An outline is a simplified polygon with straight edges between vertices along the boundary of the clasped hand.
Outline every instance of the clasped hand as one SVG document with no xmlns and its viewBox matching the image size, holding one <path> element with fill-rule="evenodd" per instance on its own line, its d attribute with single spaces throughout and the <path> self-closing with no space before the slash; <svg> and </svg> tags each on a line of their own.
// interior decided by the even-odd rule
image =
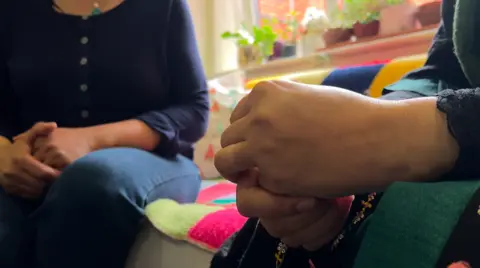
<svg viewBox="0 0 480 268">
<path fill-rule="evenodd" d="M 232 113 L 230 126 L 226 129 L 221 138 L 222 149 L 215 156 L 215 166 L 224 177 L 237 184 L 237 206 L 240 213 L 248 217 L 260 218 L 262 224 L 271 235 L 281 239 L 289 246 L 302 246 L 307 249 L 314 250 L 331 240 L 341 229 L 348 214 L 353 198 L 350 189 L 356 189 L 355 184 L 373 175 L 369 166 L 362 162 L 371 150 L 384 150 L 373 142 L 379 133 L 371 126 L 376 120 L 372 115 L 380 113 L 383 106 L 373 99 L 342 89 L 329 87 L 317 87 L 284 81 L 260 82 L 237 106 Z M 254 177 L 251 170 L 258 170 Z M 375 163 L 375 159 L 366 159 Z"/>
<path fill-rule="evenodd" d="M 47 123 L 41 122 L 36 124 L 29 130 L 15 137 L 13 144 L 3 146 L 0 151 L 0 184 L 5 191 L 11 194 L 26 198 L 35 198 L 41 195 L 46 185 L 50 183 L 58 177 L 63 169 L 77 159 L 88 153 L 92 150 L 91 136 L 82 129 L 78 129 L 58 128 L 55 123 Z"/>
<path fill-rule="evenodd" d="M 258 172 L 255 168 L 241 173 L 237 179 L 237 207 L 240 213 L 245 216 L 259 218 L 262 225 L 271 236 L 280 239 L 290 247 L 302 247 L 308 250 L 313 251 L 318 249 L 334 239 L 334 238 L 341 230 L 349 213 L 351 204 L 353 200 L 353 196 L 333 199 L 299 198 L 273 194 L 261 188 L 258 184 Z"/>
</svg>

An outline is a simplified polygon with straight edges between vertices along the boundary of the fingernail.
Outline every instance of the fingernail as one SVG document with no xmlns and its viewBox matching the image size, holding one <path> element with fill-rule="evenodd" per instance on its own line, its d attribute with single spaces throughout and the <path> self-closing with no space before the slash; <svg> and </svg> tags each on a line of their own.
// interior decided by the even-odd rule
<svg viewBox="0 0 480 268">
<path fill-rule="evenodd" d="M 297 204 L 296 209 L 300 212 L 306 212 L 312 209 L 316 206 L 316 199 L 312 198 L 313 199 L 306 199 L 301 201 Z"/>
</svg>

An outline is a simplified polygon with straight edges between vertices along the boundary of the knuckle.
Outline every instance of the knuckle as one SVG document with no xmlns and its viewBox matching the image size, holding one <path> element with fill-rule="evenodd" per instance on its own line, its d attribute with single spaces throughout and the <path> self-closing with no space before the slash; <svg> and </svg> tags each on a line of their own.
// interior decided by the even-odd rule
<svg viewBox="0 0 480 268">
<path fill-rule="evenodd" d="M 274 85 L 274 82 L 271 80 L 264 80 L 259 82 L 252 88 L 252 92 L 261 93 L 271 89 Z"/>
</svg>

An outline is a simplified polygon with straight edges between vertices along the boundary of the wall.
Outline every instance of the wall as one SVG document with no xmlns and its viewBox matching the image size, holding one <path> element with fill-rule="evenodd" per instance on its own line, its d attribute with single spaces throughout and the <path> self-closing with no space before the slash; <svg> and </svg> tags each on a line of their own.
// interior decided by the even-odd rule
<svg viewBox="0 0 480 268">
<path fill-rule="evenodd" d="M 205 70 L 206 70 L 207 74 L 210 73 L 211 65 L 208 61 L 209 55 L 208 46 L 209 48 L 209 39 L 208 37 L 209 33 L 208 29 L 207 2 L 209 0 L 187 0 L 190 8 L 190 11 L 192 15 L 195 28 L 196 36 L 197 41 L 199 50 Z"/>
<path fill-rule="evenodd" d="M 241 22 L 251 22 L 253 13 L 250 8 L 250 0 L 188 0 L 195 26 L 197 40 L 200 52 L 206 73 L 210 77 L 216 74 L 232 70 L 237 68 L 237 50 L 235 44 L 230 41 L 220 39 L 220 35 L 225 31 L 234 31 L 238 29 Z"/>
</svg>

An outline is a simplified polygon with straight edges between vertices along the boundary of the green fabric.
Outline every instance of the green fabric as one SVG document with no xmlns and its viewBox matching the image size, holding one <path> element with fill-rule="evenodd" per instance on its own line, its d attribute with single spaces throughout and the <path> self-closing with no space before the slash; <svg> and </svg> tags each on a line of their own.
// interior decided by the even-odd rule
<svg viewBox="0 0 480 268">
<path fill-rule="evenodd" d="M 480 78 L 478 70 L 480 70 L 480 41 L 478 37 L 480 34 L 480 29 L 477 25 L 480 23 L 478 11 L 480 11 L 480 0 L 456 0 L 453 25 L 453 40 L 455 51 L 455 53 L 465 75 L 473 87 L 477 87 L 480 86 Z"/>
<path fill-rule="evenodd" d="M 432 96 L 443 90 L 448 88 L 443 82 L 436 79 L 415 79 L 403 78 L 397 82 L 384 88 L 388 91 L 412 91 L 421 94 L 425 96 Z"/>
<path fill-rule="evenodd" d="M 356 238 L 362 241 L 354 264 L 354 268 L 404 268 L 408 267 L 423 268 L 430 268 L 434 267 L 451 232 L 472 196 L 480 186 L 480 181 L 467 181 L 461 182 L 417 183 L 395 183 L 387 190 L 375 211 L 369 220 L 369 224 L 363 236 L 360 235 Z"/>
</svg>

